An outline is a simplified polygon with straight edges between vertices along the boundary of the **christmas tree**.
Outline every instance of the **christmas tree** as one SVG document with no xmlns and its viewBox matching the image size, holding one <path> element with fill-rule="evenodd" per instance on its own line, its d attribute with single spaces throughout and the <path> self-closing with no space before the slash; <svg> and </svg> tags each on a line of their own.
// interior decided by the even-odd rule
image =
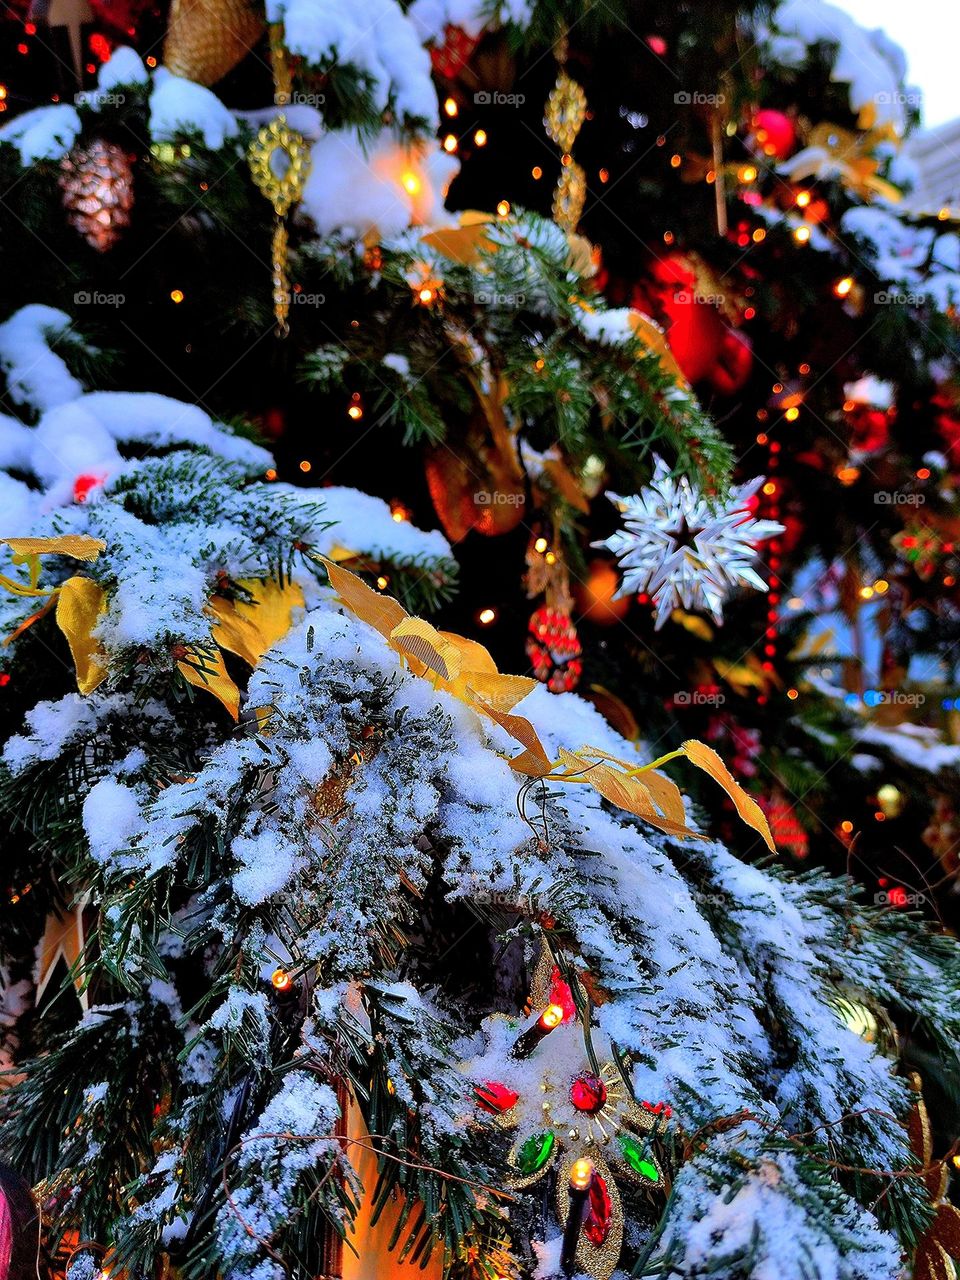
<svg viewBox="0 0 960 1280">
<path fill-rule="evenodd" d="M 74 13 L 14 17 L 0 160 L 4 185 L 0 576 L 8 906 L 0 935 L 6 1089 L 0 1093 L 0 1262 L 11 1275 L 242 1277 L 785 1277 L 951 1276 L 960 1250 L 957 1213 L 948 1198 L 960 983 L 957 947 L 943 927 L 955 865 L 953 712 L 956 301 L 960 280 L 955 210 L 907 211 L 911 174 L 899 147 L 918 115 L 897 49 L 815 0 L 772 9 L 471 5 L 176 2 L 170 10 L 97 4 L 93 31 Z"/>
</svg>

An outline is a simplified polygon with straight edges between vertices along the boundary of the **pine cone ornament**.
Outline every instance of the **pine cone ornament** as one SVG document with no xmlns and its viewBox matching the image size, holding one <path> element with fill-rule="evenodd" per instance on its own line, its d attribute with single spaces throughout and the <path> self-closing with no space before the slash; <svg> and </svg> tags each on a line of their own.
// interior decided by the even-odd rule
<svg viewBox="0 0 960 1280">
<path fill-rule="evenodd" d="M 568 612 L 544 606 L 534 611 L 529 623 L 526 651 L 536 678 L 554 692 L 569 692 L 576 688 L 582 673 L 582 650 L 576 629 Z"/>
<path fill-rule="evenodd" d="M 163 54 L 164 65 L 173 73 L 205 86 L 212 86 L 234 69 L 258 42 L 264 31 L 264 19 L 258 8 L 247 0 L 173 0 Z"/>
<path fill-rule="evenodd" d="M 62 160 L 59 181 L 69 222 L 83 237 L 91 247 L 103 253 L 112 248 L 129 223 L 134 200 L 132 159 L 120 146 L 102 139 L 95 139 L 84 146 L 77 146 Z"/>
</svg>

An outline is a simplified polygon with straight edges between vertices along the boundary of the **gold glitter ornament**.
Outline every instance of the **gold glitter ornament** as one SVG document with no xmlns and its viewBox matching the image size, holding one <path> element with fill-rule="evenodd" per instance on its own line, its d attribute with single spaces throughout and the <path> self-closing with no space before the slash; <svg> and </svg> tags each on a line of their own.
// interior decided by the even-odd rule
<svg viewBox="0 0 960 1280">
<path fill-rule="evenodd" d="M 287 271 L 288 233 L 285 219 L 291 207 L 300 200 L 310 168 L 310 149 L 302 135 L 288 127 L 285 116 L 281 115 L 262 127 L 249 147 L 248 160 L 254 183 L 273 206 L 275 217 L 272 252 L 273 294 L 278 336 L 285 336 L 289 331 L 289 284 Z"/>
<path fill-rule="evenodd" d="M 587 100 L 583 87 L 569 76 L 565 69 L 561 69 L 554 87 L 549 94 L 545 107 L 544 126 L 546 133 L 565 155 L 570 152 L 586 118 Z"/>
<path fill-rule="evenodd" d="M 102 253 L 111 249 L 129 223 L 134 200 L 132 159 L 119 145 L 95 138 L 91 143 L 76 147 L 61 161 L 59 182 L 69 223 L 79 232 L 91 247 Z"/>
<path fill-rule="evenodd" d="M 573 231 L 579 222 L 586 199 L 587 189 L 585 170 L 576 162 L 571 160 L 569 164 L 563 168 L 555 190 L 552 205 L 553 220 L 566 231 Z"/>
<path fill-rule="evenodd" d="M 547 135 L 561 150 L 563 167 L 554 192 L 552 211 L 554 220 L 568 233 L 575 231 L 585 203 L 587 188 L 585 171 L 572 157 L 570 153 L 588 114 L 586 94 L 582 86 L 569 75 L 565 68 L 568 52 L 567 36 L 563 34 L 557 44 L 558 77 L 545 103 L 543 124 Z"/>
<path fill-rule="evenodd" d="M 212 86 L 234 69 L 259 41 L 264 31 L 264 20 L 257 7 L 248 0 L 172 0 L 163 53 L 163 65 L 174 74 L 206 86 Z"/>
</svg>

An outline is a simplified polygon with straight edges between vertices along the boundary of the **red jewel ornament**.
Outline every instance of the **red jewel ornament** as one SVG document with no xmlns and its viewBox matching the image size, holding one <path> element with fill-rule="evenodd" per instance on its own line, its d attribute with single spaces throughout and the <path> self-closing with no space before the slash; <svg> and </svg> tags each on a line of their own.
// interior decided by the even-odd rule
<svg viewBox="0 0 960 1280">
<path fill-rule="evenodd" d="M 583 1073 L 574 1079 L 571 1085 L 570 1098 L 573 1105 L 577 1110 L 590 1114 L 594 1114 L 602 1108 L 607 1100 L 607 1090 L 602 1080 L 597 1076 L 591 1073 Z"/>
<path fill-rule="evenodd" d="M 607 1239 L 612 1224 L 613 1212 L 612 1204 L 606 1182 L 602 1176 L 594 1172 L 588 1199 L 589 1208 L 583 1224 L 583 1232 L 587 1239 L 597 1248 L 601 1247 Z"/>
<path fill-rule="evenodd" d="M 519 1094 L 501 1083 L 488 1080 L 483 1086 L 478 1086 L 475 1091 L 477 1100 L 483 1109 L 493 1114 L 501 1114 L 508 1111 L 515 1105 L 519 1098 Z"/>
</svg>

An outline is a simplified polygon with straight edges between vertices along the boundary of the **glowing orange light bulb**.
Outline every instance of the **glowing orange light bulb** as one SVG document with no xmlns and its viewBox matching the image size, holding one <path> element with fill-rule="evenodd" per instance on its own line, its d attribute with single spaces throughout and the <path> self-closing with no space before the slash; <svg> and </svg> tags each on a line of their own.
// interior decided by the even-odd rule
<svg viewBox="0 0 960 1280">
<path fill-rule="evenodd" d="M 547 1031 L 552 1030 L 562 1022 L 564 1014 L 562 1007 L 556 1004 L 549 1004 L 539 1019 L 539 1023 L 542 1028 Z"/>
</svg>

